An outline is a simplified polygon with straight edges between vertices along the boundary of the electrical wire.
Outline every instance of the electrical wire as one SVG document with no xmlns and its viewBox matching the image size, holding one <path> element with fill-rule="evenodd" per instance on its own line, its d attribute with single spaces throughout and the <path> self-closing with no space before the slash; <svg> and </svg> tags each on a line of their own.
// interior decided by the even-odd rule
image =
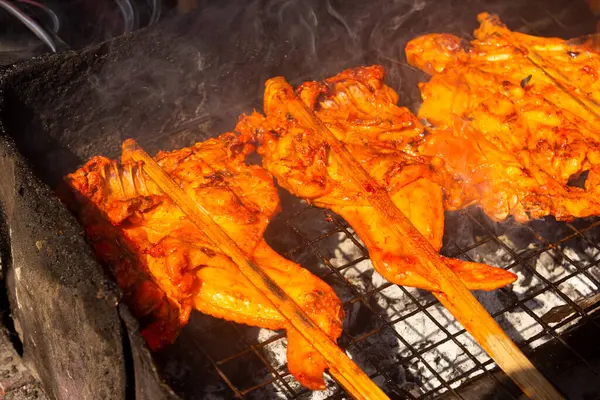
<svg viewBox="0 0 600 400">
<path fill-rule="evenodd" d="M 157 23 L 161 15 L 161 11 L 162 5 L 161 0 L 149 0 L 150 5 L 152 10 L 148 25 L 151 25 Z"/>
<path fill-rule="evenodd" d="M 129 0 L 115 0 L 120 10 L 123 17 L 124 23 L 124 33 L 128 33 L 131 32 L 137 28 L 136 17 L 135 9 Z"/>
<path fill-rule="evenodd" d="M 0 7 L 4 9 L 17 18 L 33 33 L 47 46 L 55 53 L 57 52 L 57 46 L 52 38 L 39 24 L 26 14 L 17 7 L 5 0 L 0 0 Z"/>
<path fill-rule="evenodd" d="M 69 47 L 63 43 L 57 35 L 61 27 L 60 20 L 56 13 L 51 9 L 45 5 L 35 0 L 15 0 L 21 3 L 26 4 L 40 9 L 48 15 L 51 21 L 51 26 L 52 34 L 45 30 L 41 25 L 11 2 L 7 0 L 0 0 L 0 8 L 4 9 L 17 18 L 22 23 L 53 52 L 58 52 L 57 47 Z M 137 29 L 139 24 L 135 7 L 130 0 L 115 0 L 123 19 L 124 33 L 128 33 Z M 151 6 L 151 13 L 148 24 L 155 24 L 160 18 L 162 11 L 162 5 L 161 0 L 147 0 L 150 8 Z"/>
<path fill-rule="evenodd" d="M 60 21 L 58 17 L 54 11 L 48 7 L 38 2 L 31 0 L 17 0 L 23 3 L 28 4 L 36 7 L 39 8 L 45 12 L 50 18 L 52 22 L 52 29 L 54 33 L 58 33 L 58 32 L 60 28 Z"/>
</svg>

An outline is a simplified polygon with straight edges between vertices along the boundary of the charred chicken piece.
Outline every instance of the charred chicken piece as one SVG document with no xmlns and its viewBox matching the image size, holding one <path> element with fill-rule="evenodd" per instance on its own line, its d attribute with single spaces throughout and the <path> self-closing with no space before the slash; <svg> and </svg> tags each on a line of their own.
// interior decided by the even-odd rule
<svg viewBox="0 0 600 400">
<path fill-rule="evenodd" d="M 197 227 L 143 172 L 140 164 L 130 160 L 124 151 L 121 164 L 103 157 L 95 157 L 66 179 L 76 195 L 76 201 L 71 205 L 85 229 L 89 240 L 99 258 L 105 262 L 126 294 L 126 300 L 143 325 L 143 334 L 152 349 L 157 349 L 174 341 L 179 331 L 187 322 L 192 309 L 223 319 L 274 330 L 287 329 L 286 321 L 238 270 L 237 266 L 216 248 Z M 225 134 L 190 147 L 170 152 L 161 152 L 155 158 L 159 164 L 185 191 L 190 197 L 208 210 L 215 221 L 236 242 L 249 258 L 262 267 L 277 284 L 335 341 L 341 333 L 344 313 L 339 299 L 328 285 L 298 265 L 280 256 L 265 243 L 263 235 L 269 221 L 279 209 L 279 199 L 271 177 L 262 167 L 246 165 L 244 159 L 253 147 L 239 142 L 235 134 Z M 312 389 L 324 389 L 323 373 L 327 363 L 302 336 L 291 329 L 288 333 L 288 369 L 305 386 Z"/>
<path fill-rule="evenodd" d="M 554 38 L 540 38 L 509 31 L 495 16 L 480 14 L 481 27 L 475 31 L 476 39 L 468 44 L 449 34 L 424 35 L 407 43 L 406 52 L 408 62 L 433 76 L 429 82 L 420 84 L 423 103 L 419 111 L 419 118 L 427 120 L 433 126 L 427 139 L 420 147 L 420 154 L 439 159 L 434 162 L 442 176 L 455 178 L 442 180 L 447 196 L 446 209 L 458 209 L 476 202 L 492 219 L 501 220 L 512 214 L 520 222 L 553 214 L 559 221 L 600 214 L 600 200 L 598 193 L 600 154 L 600 133 L 597 119 L 575 98 L 582 95 L 593 101 L 600 101 L 598 73 L 600 54 L 585 42 L 575 44 Z M 547 72 L 549 67 L 560 72 L 565 81 L 574 85 L 559 85 Z M 569 181 L 580 177 L 584 172 L 589 174 L 584 188 L 573 186 Z M 527 52 L 535 52 L 537 62 L 533 63 Z M 589 88 L 584 93 L 576 87 Z"/>
<path fill-rule="evenodd" d="M 383 83 L 383 69 L 378 66 L 348 70 L 322 82 L 307 82 L 297 89 L 298 96 L 328 127 L 379 184 L 388 189 L 392 200 L 437 250 L 441 249 L 444 223 L 443 193 L 429 165 L 430 159 L 419 155 L 413 150 L 423 139 L 423 127 L 406 108 L 397 107 L 398 95 Z M 267 82 L 264 108 L 267 118 L 257 113 L 242 117 L 236 128 L 246 140 L 258 140 L 260 146 L 258 150 L 263 158 L 263 166 L 277 178 L 279 184 L 295 195 L 305 199 L 320 207 L 327 208 L 341 215 L 355 230 L 367 247 L 375 269 L 388 280 L 397 284 L 431 290 L 439 289 L 411 256 L 412 250 L 408 244 L 393 240 L 395 236 L 381 216 L 373 209 L 357 187 L 329 155 L 327 146 L 309 129 L 287 114 L 277 95 Z M 513 282 L 517 276 L 502 269 L 453 259 L 445 259 L 470 289 L 491 290 Z"/>
</svg>

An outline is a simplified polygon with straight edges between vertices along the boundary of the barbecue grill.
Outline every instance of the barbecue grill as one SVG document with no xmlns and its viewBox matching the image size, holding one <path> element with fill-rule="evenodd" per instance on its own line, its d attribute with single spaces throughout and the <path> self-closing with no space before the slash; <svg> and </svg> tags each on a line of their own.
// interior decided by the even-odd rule
<svg viewBox="0 0 600 400">
<path fill-rule="evenodd" d="M 595 31 L 595 20 L 585 2 L 457 1 L 252 1 L 241 7 L 235 1 L 201 1 L 195 12 L 86 49 L 32 59 L 0 72 L 0 149 L 1 261 L 11 308 L 15 339 L 22 340 L 25 359 L 52 398 L 164 399 L 169 398 L 347 398 L 343 390 L 331 378 L 324 392 L 309 392 L 301 387 L 286 370 L 284 334 L 238 325 L 195 313 L 174 346 L 150 355 L 128 310 L 119 303 L 119 291 L 96 262 L 76 221 L 54 196 L 64 176 L 95 154 L 118 158 L 122 141 L 131 136 L 150 153 L 182 147 L 232 129 L 239 114 L 260 107 L 264 80 L 281 74 L 294 83 L 329 76 L 349 67 L 379 63 L 386 67 L 388 84 L 400 93 L 400 102 L 417 112 L 420 97 L 416 83 L 426 78 L 404 62 L 403 50 L 406 41 L 420 34 L 442 31 L 469 38 L 480 11 L 496 12 L 511 29 L 541 36 L 577 37 Z M 519 392 L 446 310 L 429 293 L 388 283 L 371 268 L 366 250 L 347 223 L 330 212 L 311 207 L 281 191 L 283 212 L 270 224 L 265 238 L 274 249 L 312 271 L 332 286 L 345 305 L 347 316 L 339 344 L 392 398 L 519 398 Z M 569 398 L 600 398 L 599 357 L 595 342 L 600 326 L 594 312 L 598 301 L 580 301 L 600 292 L 600 220 L 594 218 L 559 224 L 550 217 L 524 225 L 509 221 L 495 224 L 475 208 L 447 214 L 443 255 L 505 267 L 520 276 L 512 287 L 476 295 L 505 330 L 529 354 L 536 365 Z"/>
</svg>

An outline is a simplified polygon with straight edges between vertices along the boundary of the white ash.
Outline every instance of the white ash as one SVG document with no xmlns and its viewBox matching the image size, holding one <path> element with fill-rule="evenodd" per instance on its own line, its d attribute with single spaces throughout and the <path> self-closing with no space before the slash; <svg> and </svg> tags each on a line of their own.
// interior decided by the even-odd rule
<svg viewBox="0 0 600 400">
<path fill-rule="evenodd" d="M 595 293 L 599 290 L 592 281 L 579 272 L 573 263 L 599 258 L 600 251 L 589 245 L 582 248 L 562 247 L 558 250 L 549 250 L 527 260 L 528 266 L 517 264 L 525 254 L 542 248 L 540 243 L 532 242 L 530 236 L 513 227 L 508 234 L 497 236 L 498 240 L 483 236 L 476 237 L 482 244 L 468 251 L 463 258 L 499 267 L 512 266 L 511 270 L 518 275 L 518 280 L 505 292 L 476 292 L 477 297 L 489 312 L 496 313 L 512 303 L 510 295 L 522 300 L 535 292 L 541 292 L 524 304 L 533 315 L 521 307 L 516 307 L 495 318 L 514 341 L 521 343 L 543 332 L 543 327 L 534 317 L 539 318 L 554 307 L 566 304 L 565 300 L 542 279 L 534 274 L 533 269 L 548 281 L 553 283 L 569 275 L 576 274 L 558 285 L 560 291 L 574 301 Z M 394 324 L 393 328 L 404 340 L 418 350 L 427 347 L 433 347 L 422 355 L 423 360 L 413 357 L 407 368 L 419 384 L 419 390 L 426 391 L 439 387 L 441 383 L 431 370 L 432 369 L 443 379 L 448 381 L 476 367 L 475 359 L 481 364 L 490 359 L 468 334 L 461 334 L 456 340 L 463 348 L 445 334 L 438 324 L 452 334 L 462 328 L 446 309 L 437 304 L 426 309 L 429 315 L 421 311 Z M 404 290 L 396 286 L 391 286 L 373 295 L 380 310 L 389 322 L 417 309 L 417 305 L 407 296 Z M 361 293 L 369 292 L 387 283 L 380 275 L 373 271 L 369 261 L 364 260 L 340 272 Z M 331 240 L 327 241 L 324 252 L 332 266 L 339 267 L 364 255 L 363 251 L 344 233 L 336 234 L 337 247 L 331 248 Z M 422 306 L 432 295 L 413 289 L 408 289 L 411 294 L 418 293 L 417 299 Z M 531 344 L 536 347 L 553 338 L 546 335 Z M 409 351 L 405 350 L 403 356 L 410 358 Z M 487 368 L 492 369 L 495 363 L 488 363 Z M 390 335 L 403 348 L 400 340 Z M 388 341 L 383 341 L 382 345 L 388 347 Z M 452 386 L 458 386 L 463 381 L 458 381 Z M 522 237 L 528 242 L 519 242 Z M 564 325 L 559 331 L 568 328 Z"/>
<path fill-rule="evenodd" d="M 455 388 L 475 376 L 482 374 L 481 363 L 488 371 L 496 366 L 469 334 L 463 333 L 450 339 L 444 331 L 455 334 L 463 328 L 448 311 L 428 292 L 391 285 L 374 270 L 362 244 L 350 227 L 350 237 L 344 232 L 336 232 L 336 223 L 322 210 L 312 208 L 293 219 L 292 223 L 312 244 L 298 248 L 298 236 L 278 227 L 275 247 L 281 252 L 297 248 L 287 256 L 324 279 L 336 292 L 345 305 L 346 317 L 340 344 L 348 345 L 347 354 L 368 374 L 376 374 L 375 382 L 387 392 L 404 390 L 417 397 L 431 390 L 441 393 L 445 390 L 441 380 L 450 381 L 468 372 L 468 376 L 450 384 Z M 593 280 L 600 280 L 600 266 L 594 265 L 587 270 L 591 280 L 577 268 L 585 268 L 600 259 L 600 250 L 581 239 L 571 240 L 553 249 L 543 251 L 545 245 L 532 234 L 531 229 L 514 223 L 496 224 L 486 221 L 486 228 L 497 237 L 492 237 L 465 217 L 453 215 L 447 224 L 444 255 L 458 254 L 457 248 L 472 248 L 458 257 L 508 269 L 518 275 L 518 281 L 506 289 L 489 292 L 478 291 L 473 293 L 490 314 L 498 314 L 496 320 L 513 340 L 519 344 L 536 336 L 540 336 L 529 345 L 534 348 L 552 339 L 552 335 L 544 334 L 539 319 L 551 309 L 567 303 L 564 297 L 576 301 L 600 291 Z M 286 361 L 287 339 L 282 337 L 259 348 L 260 353 L 278 372 L 295 393 L 304 391 L 287 371 Z M 572 233 L 564 224 L 536 222 L 534 227 L 554 243 Z M 286 398 L 288 390 L 278 379 L 270 384 L 248 394 L 248 398 Z M 328 376 L 326 391 L 305 392 L 300 399 L 325 399 L 340 390 Z M 254 343 L 263 343 L 278 334 L 265 329 L 253 329 L 248 337 Z M 273 373 L 265 367 L 254 373 L 256 384 L 273 378 Z M 578 320 L 557 329 L 562 332 Z M 411 351 L 410 346 L 422 353 L 419 357 Z M 517 299 L 524 302 L 524 308 L 514 303 Z M 552 288 L 549 283 L 556 284 L 561 293 Z M 462 232 L 454 237 L 449 232 Z"/>
</svg>

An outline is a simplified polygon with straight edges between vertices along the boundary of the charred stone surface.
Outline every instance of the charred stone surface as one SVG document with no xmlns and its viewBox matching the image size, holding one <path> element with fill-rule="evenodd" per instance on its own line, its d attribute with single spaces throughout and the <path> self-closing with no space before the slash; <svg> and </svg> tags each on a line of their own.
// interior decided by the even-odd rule
<svg viewBox="0 0 600 400">
<path fill-rule="evenodd" d="M 124 360 L 129 380 L 128 392 L 126 398 L 131 399 L 158 400 L 177 400 L 178 398 L 169 386 L 161 378 L 148 348 L 143 338 L 138 331 L 138 326 L 137 322 L 126 306 L 122 304 L 119 307 L 119 313 L 127 330 L 127 337 L 125 341 L 125 346 L 126 356 Z M 196 371 L 201 375 L 202 371 Z"/>
<path fill-rule="evenodd" d="M 9 294 L 14 325 L 23 343 L 25 363 L 43 383 L 46 392 L 51 398 L 62 399 L 123 398 L 125 389 L 121 328 L 116 309 L 117 298 L 113 286 L 102 273 L 84 242 L 81 230 L 47 187 L 39 182 L 25 166 L 22 160 L 12 149 L 4 136 L 0 141 L 0 201 L 8 232 L 2 232 L 11 254 L 3 255 L 6 286 Z"/>
<path fill-rule="evenodd" d="M 30 372 L 23 363 L 12 342 L 9 338 L 11 333 L 0 324 L 0 397 L 7 400 L 48 400 L 41 388 L 39 382 L 32 376 Z"/>
<path fill-rule="evenodd" d="M 50 189 L 33 175 L 0 125 L 0 204 L 4 229 L 0 229 L 3 279 L 11 305 L 12 322 L 24 349 L 23 357 L 25 364 L 42 383 L 47 396 L 56 399 L 157 399 L 174 398 L 170 390 L 160 384 L 150 355 L 139 333 L 137 324 L 126 310 L 118 310 L 119 291 L 102 271 L 84 240 L 83 232 L 75 220 L 56 198 Z M 35 388 L 24 385 L 22 389 L 33 393 Z"/>
</svg>

